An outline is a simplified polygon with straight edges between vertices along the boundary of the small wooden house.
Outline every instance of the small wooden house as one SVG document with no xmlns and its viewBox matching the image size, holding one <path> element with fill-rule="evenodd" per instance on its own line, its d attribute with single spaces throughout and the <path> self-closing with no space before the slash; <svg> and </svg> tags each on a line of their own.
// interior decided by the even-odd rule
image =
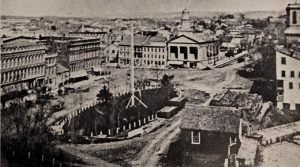
<svg viewBox="0 0 300 167">
<path fill-rule="evenodd" d="M 182 121 L 180 127 L 182 131 L 181 135 L 182 145 L 184 149 L 184 152 L 203 152 L 201 151 L 217 152 L 219 153 L 228 151 L 228 145 L 234 143 L 239 143 L 238 139 L 240 120 L 240 112 L 241 111 L 226 107 L 216 107 L 208 106 L 198 107 L 200 106 L 194 107 L 188 106 L 183 113 Z"/>
</svg>

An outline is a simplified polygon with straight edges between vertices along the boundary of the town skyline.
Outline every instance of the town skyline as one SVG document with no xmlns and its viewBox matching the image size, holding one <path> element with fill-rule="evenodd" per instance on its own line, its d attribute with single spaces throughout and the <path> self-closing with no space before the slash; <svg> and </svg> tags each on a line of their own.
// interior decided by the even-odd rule
<svg viewBox="0 0 300 167">
<path fill-rule="evenodd" d="M 283 7 L 290 3 L 295 3 L 295 0 L 264 0 L 266 1 L 252 0 L 248 1 L 242 0 L 225 0 L 227 1 L 215 0 L 208 1 L 200 0 L 190 0 L 186 1 L 180 0 L 165 0 L 162 2 L 158 0 L 128 0 L 124 1 L 118 0 L 114 0 L 110 1 L 106 0 L 90 0 L 86 1 L 70 0 L 61 1 L 57 0 L 44 0 L 40 1 L 36 0 L 29 0 L 25 1 L 17 0 L 1 0 L 1 15 L 18 16 L 46 16 L 79 17 L 126 17 L 147 16 L 154 17 L 158 14 L 167 14 L 177 12 L 181 12 L 183 8 L 188 8 L 192 13 L 219 12 L 235 13 L 251 11 L 283 11 L 286 9 Z M 239 9 L 235 7 L 239 5 Z"/>
</svg>

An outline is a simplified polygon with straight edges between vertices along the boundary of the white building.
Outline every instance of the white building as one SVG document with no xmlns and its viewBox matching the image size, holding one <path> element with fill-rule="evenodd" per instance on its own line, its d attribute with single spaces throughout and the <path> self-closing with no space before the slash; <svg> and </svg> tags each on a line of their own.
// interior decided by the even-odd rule
<svg viewBox="0 0 300 167">
<path fill-rule="evenodd" d="M 281 109 L 286 108 L 292 110 L 300 110 L 300 54 L 296 53 L 292 53 L 286 50 L 281 49 L 276 52 L 276 66 L 277 88 L 277 108 Z"/>
<path fill-rule="evenodd" d="M 134 59 L 135 65 L 136 67 L 145 68 L 166 68 L 167 62 L 167 46 L 166 44 L 167 40 L 165 37 L 159 36 L 149 36 L 135 35 L 134 38 Z M 119 47 L 119 57 L 118 61 L 119 65 L 124 66 L 129 66 L 130 62 L 131 54 L 131 40 L 130 36 L 125 36 L 123 41 L 120 42 Z"/>
</svg>

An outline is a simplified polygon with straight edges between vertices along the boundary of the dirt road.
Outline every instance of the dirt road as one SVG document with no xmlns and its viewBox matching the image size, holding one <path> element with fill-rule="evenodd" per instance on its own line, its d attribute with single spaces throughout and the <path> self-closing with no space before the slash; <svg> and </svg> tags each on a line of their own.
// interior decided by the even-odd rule
<svg viewBox="0 0 300 167">
<path fill-rule="evenodd" d="M 169 127 L 165 128 L 163 132 L 157 135 L 151 142 L 151 143 L 146 146 L 141 152 L 141 156 L 130 164 L 132 164 L 132 166 L 156 166 L 160 158 L 160 156 L 166 154 L 169 145 L 173 139 L 177 137 L 177 136 L 180 132 L 179 126 L 181 121 L 181 114 L 179 113 Z"/>
</svg>

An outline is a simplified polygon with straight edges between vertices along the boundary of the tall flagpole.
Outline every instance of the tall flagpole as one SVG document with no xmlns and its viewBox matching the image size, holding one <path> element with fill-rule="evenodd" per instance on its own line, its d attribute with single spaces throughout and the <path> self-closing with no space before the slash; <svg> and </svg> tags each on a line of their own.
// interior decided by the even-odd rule
<svg viewBox="0 0 300 167">
<path fill-rule="evenodd" d="M 148 107 L 141 101 L 141 100 L 136 97 L 134 93 L 135 93 L 134 80 L 134 40 L 133 23 L 131 23 L 131 67 L 130 65 L 131 69 L 131 74 L 130 78 L 131 86 L 131 96 L 129 101 L 126 107 L 127 109 L 130 105 L 132 108 L 135 104 L 135 100 L 136 100 L 146 108 Z"/>
<path fill-rule="evenodd" d="M 134 91 L 135 93 L 134 82 L 134 36 L 133 27 L 133 23 L 131 23 L 131 94 L 132 92 L 131 101 L 131 106 L 134 106 L 135 104 Z"/>
</svg>

